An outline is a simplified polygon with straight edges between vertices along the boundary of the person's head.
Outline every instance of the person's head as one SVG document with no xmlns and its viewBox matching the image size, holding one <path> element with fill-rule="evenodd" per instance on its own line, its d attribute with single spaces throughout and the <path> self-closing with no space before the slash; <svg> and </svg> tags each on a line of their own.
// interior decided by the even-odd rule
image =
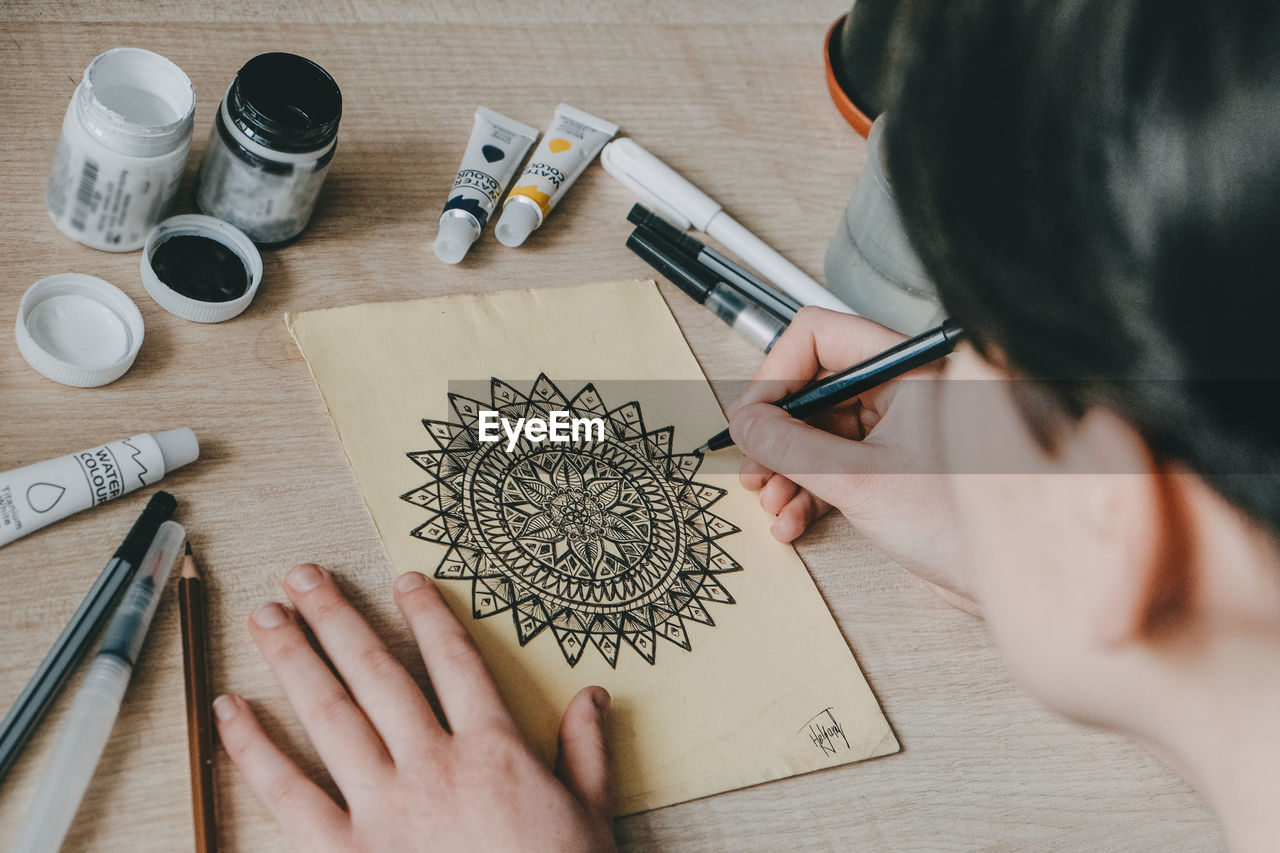
<svg viewBox="0 0 1280 853">
<path fill-rule="evenodd" d="M 1150 713 L 1151 687 L 1174 683 L 1224 649 L 1280 639 L 1280 344 L 1280 120 L 1280 5 L 1246 0 L 1174 5 L 1159 0 L 926 0 L 904 3 L 898 75 L 886 114 L 886 162 L 905 227 L 950 314 L 970 332 L 974 349 L 954 360 L 952 376 L 1010 381 L 945 384 L 944 427 L 955 492 L 972 557 L 979 600 L 1017 674 L 1046 702 L 1079 718 L 1140 731 Z M 993 447 L 1003 454 L 1003 473 L 980 473 Z M 1220 658 L 1197 679 L 1217 678 L 1229 664 Z"/>
</svg>

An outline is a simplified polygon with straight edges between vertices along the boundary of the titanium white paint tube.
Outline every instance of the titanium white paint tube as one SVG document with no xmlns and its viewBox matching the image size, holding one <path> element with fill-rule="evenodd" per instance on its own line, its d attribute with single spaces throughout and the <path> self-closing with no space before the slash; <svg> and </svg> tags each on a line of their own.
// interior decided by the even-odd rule
<svg viewBox="0 0 1280 853">
<path fill-rule="evenodd" d="M 198 440 L 189 428 L 181 428 L 153 434 L 142 434 L 0 474 L 0 547 L 49 524 L 159 481 L 170 471 L 195 461 L 199 453 Z"/>
</svg>

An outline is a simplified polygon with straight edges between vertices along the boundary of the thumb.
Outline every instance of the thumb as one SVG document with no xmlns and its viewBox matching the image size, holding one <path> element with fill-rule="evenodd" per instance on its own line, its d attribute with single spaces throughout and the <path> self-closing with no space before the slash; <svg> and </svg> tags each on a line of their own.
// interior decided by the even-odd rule
<svg viewBox="0 0 1280 853">
<path fill-rule="evenodd" d="M 612 819 L 611 780 L 605 736 L 605 724 L 611 697 L 603 687 L 586 687 L 577 693 L 566 709 L 559 732 L 559 752 L 556 770 L 557 775 L 570 792 L 600 820 L 607 822 Z"/>
<path fill-rule="evenodd" d="M 830 504 L 838 507 L 843 505 L 842 497 L 847 488 L 843 477 L 830 475 L 854 475 L 868 472 L 871 451 L 856 441 L 827 432 L 795 418 L 773 404 L 752 404 L 739 409 L 732 417 L 729 424 L 730 434 L 744 455 L 773 472 L 783 476 Z"/>
</svg>

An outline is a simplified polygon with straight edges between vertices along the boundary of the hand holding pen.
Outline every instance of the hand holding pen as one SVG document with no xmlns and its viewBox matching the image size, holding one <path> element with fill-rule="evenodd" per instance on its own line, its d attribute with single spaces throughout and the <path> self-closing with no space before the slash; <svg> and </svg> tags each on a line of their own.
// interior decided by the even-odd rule
<svg viewBox="0 0 1280 853">
<path fill-rule="evenodd" d="M 944 369 L 938 360 L 915 368 L 910 375 L 926 381 L 903 380 L 880 384 L 852 399 L 801 421 L 774 404 L 778 397 L 810 386 L 813 380 L 871 360 L 908 339 L 867 319 L 816 309 L 802 310 L 766 360 L 730 416 L 730 432 L 745 457 L 739 476 L 744 487 L 759 493 L 761 506 L 775 519 L 770 530 L 779 541 L 791 542 L 834 506 L 888 555 L 938 588 L 951 603 L 973 610 L 960 581 L 964 561 L 948 485 L 943 481 L 937 386 Z M 971 364 L 977 358 L 968 350 L 952 355 L 950 370 Z"/>
<path fill-rule="evenodd" d="M 898 343 L 852 366 L 826 376 L 811 385 L 795 388 L 772 403 L 795 419 L 803 419 L 866 393 L 915 369 L 939 360 L 951 352 L 963 337 L 963 330 L 949 319 L 941 325 Z M 727 427 L 695 451 L 699 454 L 726 448 L 735 442 Z"/>
</svg>

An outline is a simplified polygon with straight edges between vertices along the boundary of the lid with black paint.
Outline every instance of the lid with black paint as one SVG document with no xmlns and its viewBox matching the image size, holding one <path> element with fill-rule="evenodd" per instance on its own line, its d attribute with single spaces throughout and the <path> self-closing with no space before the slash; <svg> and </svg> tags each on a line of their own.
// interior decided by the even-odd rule
<svg viewBox="0 0 1280 853">
<path fill-rule="evenodd" d="M 148 235 L 141 260 L 141 273 L 145 289 L 156 302 L 172 314 L 197 322 L 212 323 L 225 321 L 241 314 L 253 299 L 261 281 L 263 269 L 262 259 L 255 245 L 243 232 L 226 222 L 209 216 L 192 214 L 172 217 L 162 222 Z"/>
</svg>

